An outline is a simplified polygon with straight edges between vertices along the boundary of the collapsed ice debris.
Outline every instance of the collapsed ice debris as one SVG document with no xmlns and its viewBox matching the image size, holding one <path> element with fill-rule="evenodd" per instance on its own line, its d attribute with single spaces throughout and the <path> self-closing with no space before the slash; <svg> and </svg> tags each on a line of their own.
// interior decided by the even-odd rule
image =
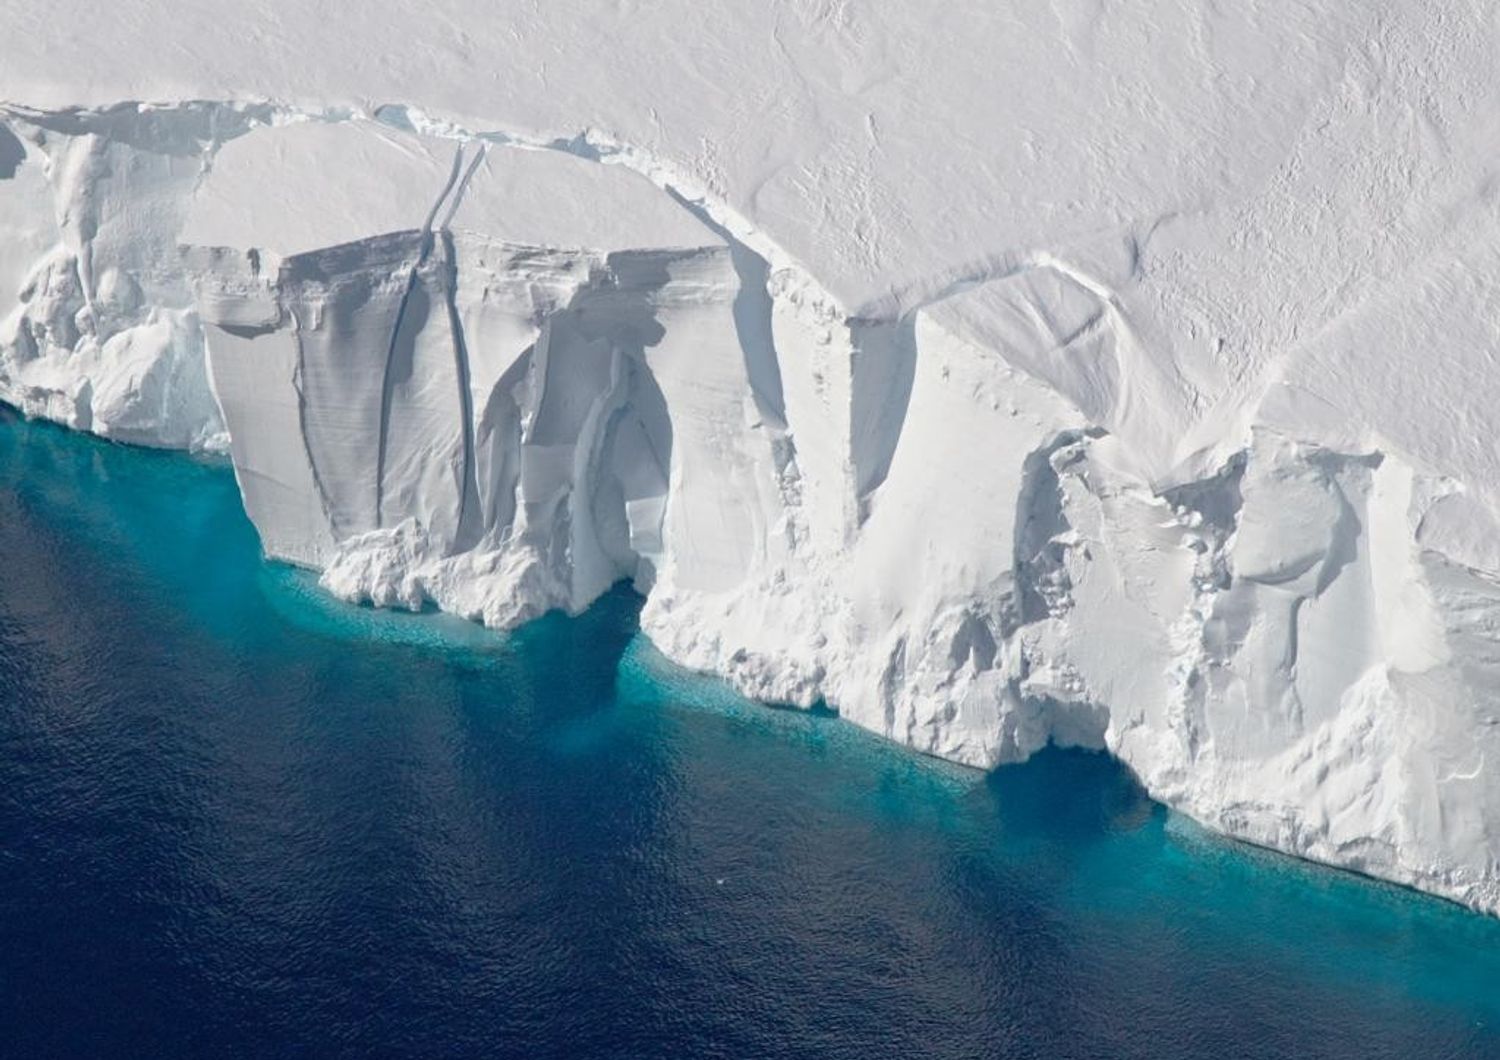
<svg viewBox="0 0 1500 1060">
<path fill-rule="evenodd" d="M 1304 357 L 1213 403 L 1140 334 L 1129 310 L 1088 268 L 1049 254 L 1017 255 L 890 311 L 854 313 L 719 206 L 661 186 L 585 144 L 520 144 L 503 135 L 429 126 L 401 107 L 371 115 L 301 115 L 265 106 L 194 104 L 43 113 L 11 109 L 0 126 L 0 294 L 0 396 L 30 412 L 131 443 L 229 449 L 248 510 L 270 555 L 320 568 L 331 591 L 385 605 L 435 605 L 503 628 L 554 607 L 577 612 L 620 578 L 647 594 L 643 628 L 672 659 L 725 676 L 751 696 L 806 705 L 824 699 L 851 721 L 926 752 L 983 767 L 1023 759 L 1049 741 L 1110 749 L 1161 799 L 1228 833 L 1500 911 L 1500 557 L 1489 495 L 1462 451 L 1445 466 L 1396 424 L 1373 431 L 1333 404 L 1341 348 L 1403 341 L 1399 325 L 1440 310 L 1421 295 L 1396 295 L 1320 336 Z"/>
</svg>

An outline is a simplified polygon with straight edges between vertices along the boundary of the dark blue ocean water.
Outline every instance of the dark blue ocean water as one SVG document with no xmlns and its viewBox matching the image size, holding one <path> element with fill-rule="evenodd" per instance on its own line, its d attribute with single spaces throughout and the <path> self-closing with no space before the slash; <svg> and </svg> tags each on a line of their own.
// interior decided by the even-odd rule
<svg viewBox="0 0 1500 1060">
<path fill-rule="evenodd" d="M 548 618 L 507 639 L 440 616 L 395 616 L 329 602 L 300 574 L 262 562 L 228 471 L 173 456 L 117 448 L 0 415 L 0 1053 L 6 1056 L 1049 1057 L 1500 1057 L 1500 924 L 1438 901 L 1219 841 L 1153 804 L 1104 756 L 1052 752 L 986 776 L 914 757 L 828 717 L 759 708 L 663 663 L 635 632 L 636 599 L 621 590 L 578 619 Z"/>
</svg>

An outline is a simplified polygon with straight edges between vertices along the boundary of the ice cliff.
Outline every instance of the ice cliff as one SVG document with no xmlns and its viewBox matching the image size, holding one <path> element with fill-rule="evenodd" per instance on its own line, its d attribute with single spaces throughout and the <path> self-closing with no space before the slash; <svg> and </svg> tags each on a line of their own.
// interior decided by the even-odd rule
<svg viewBox="0 0 1500 1060">
<path fill-rule="evenodd" d="M 805 185 L 865 200 L 796 224 L 777 163 L 750 195 L 724 194 L 708 140 L 702 157 L 598 134 L 555 136 L 427 113 L 414 103 L 119 103 L 4 105 L 0 130 L 0 397 L 32 413 L 131 443 L 227 451 L 268 554 L 319 569 L 330 591 L 381 605 L 436 606 L 504 628 L 555 607 L 578 612 L 620 578 L 646 594 L 643 629 L 668 656 L 772 702 L 829 704 L 850 721 L 924 752 L 983 767 L 1021 760 L 1049 742 L 1109 749 L 1161 800 L 1231 835 L 1500 911 L 1500 473 L 1494 447 L 1500 238 L 1493 165 L 1461 121 L 1495 93 L 1477 74 L 1458 103 L 1412 95 L 1420 40 L 1396 26 L 1360 55 L 1294 26 L 1309 67 L 1284 72 L 1275 52 L 1207 46 L 1223 117 L 1266 111 L 1259 125 L 1192 159 L 1240 190 L 1090 229 L 1056 206 L 1065 184 L 945 170 L 965 164 L 960 142 L 920 179 L 988 188 L 1016 227 L 1011 248 L 933 265 L 929 246 L 854 166 L 792 166 Z M 932 197 L 931 225 L 960 244 L 979 207 Z M 1110 217 L 1128 217 L 1153 174 L 1121 170 Z M 1118 44 L 1064 19 L 1067 40 L 1106 65 Z M 919 274 L 878 278 L 889 244 L 909 246 Z M 911 65 L 864 50 L 841 58 L 843 74 Z M 802 85 L 827 106 L 875 87 Z M 1296 161 L 1272 172 L 1256 158 L 1281 138 Z M 1014 157 L 1021 172 L 1046 155 L 1040 131 Z M 1034 218 L 1013 208 L 1022 184 L 1039 196 Z M 1049 101 L 1018 95 L 1021 113 L 1048 114 Z M 1308 185 L 1310 159 L 1342 178 Z"/>
</svg>

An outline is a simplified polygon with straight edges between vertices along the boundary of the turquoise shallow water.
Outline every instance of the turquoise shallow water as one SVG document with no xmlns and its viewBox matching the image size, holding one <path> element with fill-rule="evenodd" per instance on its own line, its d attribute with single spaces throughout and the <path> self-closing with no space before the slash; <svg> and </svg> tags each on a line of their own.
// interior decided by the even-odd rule
<svg viewBox="0 0 1500 1060">
<path fill-rule="evenodd" d="M 986 775 L 914 756 L 826 715 L 764 709 L 664 662 L 634 630 L 638 600 L 622 589 L 576 620 L 553 615 L 506 638 L 440 615 L 404 616 L 348 607 L 324 597 L 306 575 L 262 561 L 227 469 L 112 446 L 3 415 L 0 435 L 0 1053 L 18 1056 L 513 1056 L 1500 1057 L 1500 923 L 1419 895 L 1224 842 L 1154 805 L 1104 756 L 1056 752 Z"/>
</svg>

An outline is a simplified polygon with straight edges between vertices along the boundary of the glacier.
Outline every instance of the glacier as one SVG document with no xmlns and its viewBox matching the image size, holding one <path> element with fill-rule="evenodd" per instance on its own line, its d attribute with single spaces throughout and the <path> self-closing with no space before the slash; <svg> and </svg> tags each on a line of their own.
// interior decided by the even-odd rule
<svg viewBox="0 0 1500 1060">
<path fill-rule="evenodd" d="M 1493 445 L 1499 228 L 1494 28 L 1466 7 L 1291 5 L 1210 13 L 1163 2 L 1131 9 L 1059 1 L 1042 12 L 972 11 L 931 19 L 876 3 L 773 4 L 774 17 L 626 4 L 586 27 L 517 7 L 509 19 L 442 4 L 458 37 L 400 19 L 336 40 L 289 7 L 255 27 L 278 64 L 237 59 L 229 8 L 220 26 L 89 16 L 124 46 L 67 61 L 84 42 L 32 27 L 50 46 L 0 75 L 0 319 L 0 398 L 34 415 L 125 442 L 227 454 L 268 556 L 318 569 L 330 592 L 382 606 L 442 608 L 505 629 L 556 607 L 577 613 L 621 579 L 645 594 L 641 628 L 667 656 L 767 702 L 832 705 L 846 720 L 926 753 L 984 768 L 1022 760 L 1050 742 L 1109 750 L 1160 800 L 1228 835 L 1500 911 L 1500 464 Z M 630 66 L 654 34 L 700 43 L 682 62 Z M 201 45 L 143 74 L 144 33 Z"/>
</svg>

